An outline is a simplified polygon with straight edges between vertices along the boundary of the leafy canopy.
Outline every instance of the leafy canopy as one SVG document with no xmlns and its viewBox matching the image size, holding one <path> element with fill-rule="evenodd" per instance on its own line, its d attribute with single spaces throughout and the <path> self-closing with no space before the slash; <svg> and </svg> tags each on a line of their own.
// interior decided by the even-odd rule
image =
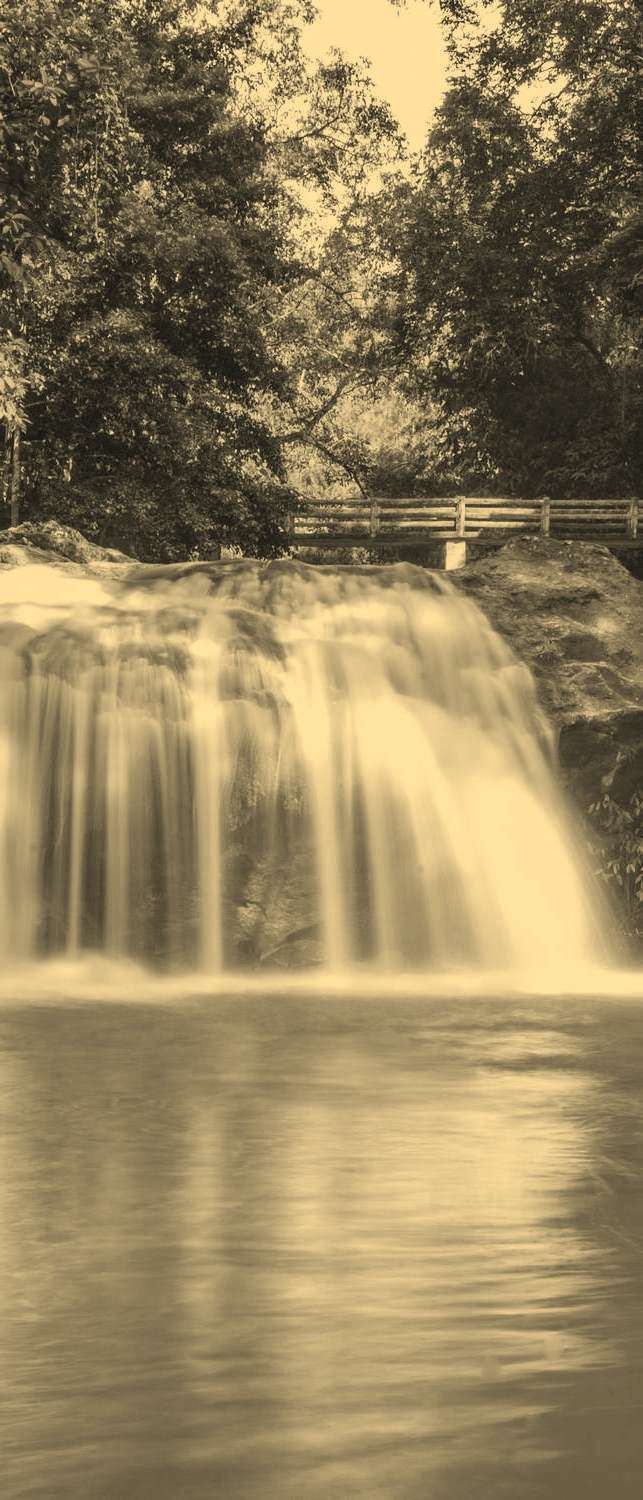
<svg viewBox="0 0 643 1500">
<path fill-rule="evenodd" d="M 314 69 L 301 49 L 300 25 L 312 12 L 305 0 L 232 0 L 207 5 L 171 0 L 17 0 L 0 22 L 0 106 L 3 132 L 0 225 L 0 311 L 5 335 L 0 390 L 6 434 L 23 430 L 23 495 L 29 515 L 52 514 L 81 526 L 90 535 L 150 556 L 178 556 L 233 539 L 250 551 L 279 549 L 285 515 L 293 499 L 285 455 L 293 425 L 309 422 L 316 400 L 325 405 L 337 374 L 332 361 L 312 373 L 304 357 L 296 369 L 285 334 L 295 320 L 293 292 L 319 270 L 319 255 L 305 244 L 306 193 L 322 193 L 327 204 L 350 214 L 365 178 L 397 137 L 389 112 L 377 104 L 364 71 L 335 58 Z M 299 321 L 299 348 L 307 343 Z"/>
</svg>

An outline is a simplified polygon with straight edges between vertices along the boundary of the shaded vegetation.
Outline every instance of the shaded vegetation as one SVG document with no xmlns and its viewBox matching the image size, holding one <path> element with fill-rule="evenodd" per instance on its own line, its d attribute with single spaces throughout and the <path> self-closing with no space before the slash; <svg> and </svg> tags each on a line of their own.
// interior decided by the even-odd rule
<svg viewBox="0 0 643 1500">
<path fill-rule="evenodd" d="M 593 853 L 596 871 L 613 895 L 615 908 L 620 914 L 625 934 L 640 943 L 643 939 L 643 793 L 639 790 L 628 800 L 614 798 L 610 793 L 606 793 L 596 802 L 591 803 L 587 810 L 590 834 L 590 847 Z"/>
<path fill-rule="evenodd" d="M 305 24 L 315 9 L 305 0 L 15 0 L 0 16 L 0 415 L 4 436 L 0 483 L 6 521 L 54 515 L 99 541 L 148 557 L 206 556 L 222 541 L 237 541 L 247 553 L 277 553 L 298 492 L 439 494 L 448 491 L 562 496 L 635 494 L 641 485 L 643 237 L 639 101 L 640 8 L 635 0 L 439 1 L 450 55 L 450 83 L 419 158 L 410 157 L 390 112 L 374 94 L 366 68 L 334 54 L 314 66 L 305 55 Z"/>
<path fill-rule="evenodd" d="M 442 1 L 454 73 L 412 181 L 399 182 L 384 222 L 395 229 L 382 239 L 396 260 L 389 282 L 396 342 L 408 392 L 437 402 L 443 420 L 444 452 L 436 468 L 458 473 L 464 487 L 483 484 L 489 491 L 560 496 L 637 493 L 641 483 L 643 236 L 641 210 L 640 7 L 635 0 L 547 0 L 535 7 L 529 0 L 508 0 L 495 7 Z"/>
<path fill-rule="evenodd" d="M 0 22 L 0 106 L 2 117 L 0 308 L 4 335 L 0 365 L 0 413 L 5 429 L 4 501 L 13 518 L 53 514 L 100 540 L 152 557 L 186 556 L 232 538 L 250 552 L 276 550 L 292 492 L 285 455 L 287 431 L 314 423 L 316 401 L 328 401 L 320 359 L 309 381 L 301 331 L 308 319 L 293 311 L 292 288 L 308 300 L 320 257 L 304 253 L 302 193 L 318 194 L 318 205 L 353 196 L 396 132 L 387 110 L 376 103 L 364 72 L 337 62 L 315 69 L 302 56 L 299 27 L 311 11 L 305 0 L 201 5 L 179 0 L 18 0 Z"/>
</svg>

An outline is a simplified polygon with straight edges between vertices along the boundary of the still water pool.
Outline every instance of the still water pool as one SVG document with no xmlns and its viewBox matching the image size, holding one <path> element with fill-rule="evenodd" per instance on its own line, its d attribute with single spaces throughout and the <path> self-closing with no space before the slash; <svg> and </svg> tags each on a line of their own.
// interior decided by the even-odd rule
<svg viewBox="0 0 643 1500">
<path fill-rule="evenodd" d="M 615 999 L 331 999 L 319 995 L 167 1000 L 161 1003 L 6 1004 L 0 1011 L 2 1500 L 466 1500 L 474 1495 L 492 1500 L 638 1500 L 643 1491 L 643 1004 Z"/>
</svg>

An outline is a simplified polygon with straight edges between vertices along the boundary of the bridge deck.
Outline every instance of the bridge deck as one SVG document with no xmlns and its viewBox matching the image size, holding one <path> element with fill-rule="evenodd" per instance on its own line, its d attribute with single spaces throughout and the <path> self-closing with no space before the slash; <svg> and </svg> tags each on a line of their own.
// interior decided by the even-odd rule
<svg viewBox="0 0 643 1500">
<path fill-rule="evenodd" d="M 526 528 L 518 533 L 512 531 L 505 534 L 499 526 L 493 536 L 468 532 L 463 535 L 452 532 L 380 533 L 374 536 L 367 532 L 344 532 L 340 533 L 292 531 L 287 536 L 292 546 L 346 549 L 373 546 L 379 548 L 424 547 L 433 542 L 467 542 L 484 547 L 496 546 L 518 535 L 538 535 L 539 533 Z M 587 530 L 583 531 L 549 533 L 554 540 L 580 540 L 603 544 L 619 550 L 643 550 L 643 536 L 635 538 L 624 537 L 612 532 L 601 533 Z"/>
</svg>

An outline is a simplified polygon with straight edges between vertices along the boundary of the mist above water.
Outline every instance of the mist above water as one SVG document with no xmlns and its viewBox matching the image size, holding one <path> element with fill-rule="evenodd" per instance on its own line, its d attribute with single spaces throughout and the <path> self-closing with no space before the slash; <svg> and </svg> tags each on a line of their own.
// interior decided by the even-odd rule
<svg viewBox="0 0 643 1500">
<path fill-rule="evenodd" d="M 0 953 L 5 963 L 28 963 L 46 956 L 73 961 L 87 953 L 215 978 L 241 969 L 315 963 L 336 974 L 356 966 L 381 972 L 467 970 L 548 972 L 590 964 L 606 952 L 601 918 L 557 783 L 551 734 L 537 702 L 532 678 L 476 608 L 440 576 L 408 567 L 320 569 L 289 563 L 245 563 L 133 569 L 118 579 L 31 565 L 0 574 Z"/>
</svg>

